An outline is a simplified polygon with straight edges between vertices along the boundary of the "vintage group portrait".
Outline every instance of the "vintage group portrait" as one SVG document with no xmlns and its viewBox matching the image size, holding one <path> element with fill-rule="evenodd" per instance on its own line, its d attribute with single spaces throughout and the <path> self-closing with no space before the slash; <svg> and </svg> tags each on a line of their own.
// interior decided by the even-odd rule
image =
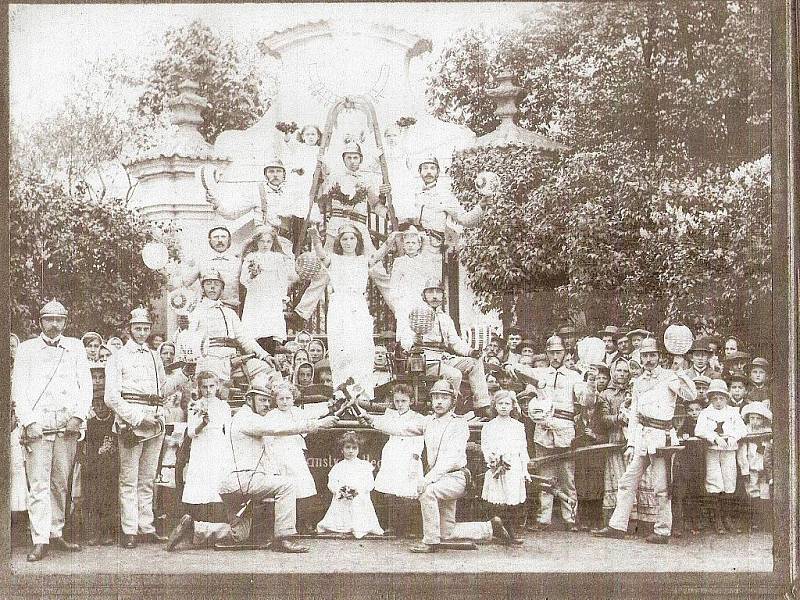
<svg viewBox="0 0 800 600">
<path fill-rule="evenodd" d="M 7 283 L 2 411 L 4 597 L 525 598 L 798 598 L 800 511 L 798 507 L 798 20 L 796 3 L 778 0 L 703 0 L 673 2 L 472 2 L 193 4 L 10 4 L 6 11 L 7 236 L 0 259 Z"/>
</svg>

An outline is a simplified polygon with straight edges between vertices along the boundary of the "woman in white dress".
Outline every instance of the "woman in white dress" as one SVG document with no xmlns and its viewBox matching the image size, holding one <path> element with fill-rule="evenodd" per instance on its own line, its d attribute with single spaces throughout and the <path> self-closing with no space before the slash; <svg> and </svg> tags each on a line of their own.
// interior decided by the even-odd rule
<svg viewBox="0 0 800 600">
<path fill-rule="evenodd" d="M 256 232 L 251 244 L 255 244 L 255 249 L 244 256 L 240 277 L 240 281 L 247 289 L 242 318 L 243 327 L 267 352 L 273 352 L 276 344 L 286 340 L 287 334 L 284 312 L 284 301 L 287 297 L 289 285 L 298 279 L 292 256 L 283 253 L 274 228 L 268 225 L 261 225 L 256 228 Z"/>
<path fill-rule="evenodd" d="M 383 531 L 378 521 L 371 498 L 370 493 L 374 487 L 373 466 L 370 462 L 358 458 L 360 442 L 355 432 L 350 431 L 341 436 L 338 445 L 344 459 L 336 463 L 329 473 L 327 486 L 333 495 L 330 506 L 323 519 L 317 526 L 317 532 L 352 533 L 355 538 L 359 539 L 369 534 L 382 535 Z"/>
<path fill-rule="evenodd" d="M 417 505 L 418 485 L 424 476 L 421 458 L 424 445 L 424 436 L 405 436 L 391 435 L 382 450 L 381 465 L 375 480 L 375 490 L 385 495 L 384 501 L 386 508 L 387 533 L 392 530 L 399 537 L 409 534 L 408 526 L 411 510 Z M 413 390 L 408 384 L 396 384 L 392 390 L 392 399 L 395 409 L 387 409 L 384 415 L 400 428 L 424 418 L 410 408 Z"/>
<path fill-rule="evenodd" d="M 484 476 L 482 497 L 489 505 L 491 516 L 499 516 L 503 521 L 512 539 L 512 543 L 521 544 L 516 534 L 520 530 L 522 511 L 526 498 L 526 482 L 532 480 L 528 470 L 529 459 L 524 424 L 510 416 L 516 402 L 516 393 L 508 390 L 500 390 L 495 394 L 492 403 L 497 413 L 496 417 L 484 425 L 481 434 L 481 449 L 488 468 Z"/>
<path fill-rule="evenodd" d="M 306 460 L 306 444 L 303 435 L 290 435 L 288 436 L 268 436 L 263 439 L 269 455 L 282 474 L 290 478 L 294 484 L 295 495 L 297 500 L 297 526 L 299 533 L 311 533 L 312 525 L 308 520 L 312 506 L 310 499 L 317 495 L 317 490 Z M 272 422 L 287 427 L 293 427 L 301 424 L 309 419 L 295 403 L 300 397 L 299 388 L 287 381 L 281 381 L 273 384 L 270 389 L 270 397 L 271 405 L 275 406 L 267 415 Z"/>
<path fill-rule="evenodd" d="M 328 351 L 334 387 L 341 385 L 350 377 L 363 388 L 368 399 L 373 397 L 373 373 L 374 361 L 373 318 L 370 313 L 366 295 L 369 269 L 382 259 L 393 245 L 399 233 L 394 231 L 376 252 L 368 256 L 364 252 L 364 242 L 360 230 L 347 222 L 340 226 L 330 255 L 323 247 L 317 228 L 308 228 L 315 252 L 328 271 L 330 291 L 326 320 L 328 339 Z"/>
<path fill-rule="evenodd" d="M 208 370 L 198 373 L 196 380 L 200 398 L 190 404 L 187 425 L 187 433 L 192 440 L 189 460 L 186 470 L 182 501 L 189 506 L 189 512 L 195 519 L 207 521 L 217 521 L 221 516 L 222 501 L 218 491 L 220 482 L 224 474 L 224 463 L 218 459 L 223 455 L 226 445 L 225 430 L 230 425 L 231 411 L 228 403 L 218 398 L 219 381 L 216 375 Z M 208 517 L 210 512 L 216 513 L 214 517 Z"/>
</svg>

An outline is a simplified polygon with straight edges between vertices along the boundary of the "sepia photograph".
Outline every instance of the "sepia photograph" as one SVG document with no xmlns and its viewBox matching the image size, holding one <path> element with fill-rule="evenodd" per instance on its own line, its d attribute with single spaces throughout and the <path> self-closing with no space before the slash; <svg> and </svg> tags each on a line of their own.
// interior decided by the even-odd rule
<svg viewBox="0 0 800 600">
<path fill-rule="evenodd" d="M 798 14 L 793 0 L 610 1 L 606 2 L 474 2 L 9 4 L 6 11 L 6 240 L 1 257 L 9 353 L 3 352 L 0 462 L 6 465 L 2 536 L 6 561 L 0 595 L 10 598 L 251 598 L 319 600 L 361 598 L 775 598 L 799 600 L 800 549 L 798 367 Z"/>
</svg>

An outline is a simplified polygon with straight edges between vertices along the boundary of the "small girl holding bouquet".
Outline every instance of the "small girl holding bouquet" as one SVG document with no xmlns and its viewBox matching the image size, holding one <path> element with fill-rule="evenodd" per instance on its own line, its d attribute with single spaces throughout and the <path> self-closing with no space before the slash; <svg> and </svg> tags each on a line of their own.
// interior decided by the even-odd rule
<svg viewBox="0 0 800 600">
<path fill-rule="evenodd" d="M 491 401 L 498 416 L 483 426 L 481 437 L 481 447 L 488 469 L 484 477 L 482 497 L 489 504 L 492 517 L 499 516 L 505 525 L 515 545 L 523 543 L 517 536 L 521 522 L 522 511 L 526 498 L 526 482 L 531 481 L 528 466 L 529 457 L 524 427 L 523 423 L 511 417 L 512 411 L 516 405 L 516 394 L 509 390 L 499 390 Z"/>
<path fill-rule="evenodd" d="M 383 531 L 379 523 L 369 494 L 374 487 L 373 467 L 371 463 L 358 458 L 360 443 L 358 436 L 352 431 L 348 431 L 339 439 L 338 446 L 344 459 L 336 463 L 329 473 L 328 486 L 333 496 L 330 506 L 324 518 L 317 526 L 317 532 L 352 533 L 355 538 L 359 539 L 369 534 L 382 535 Z"/>
<path fill-rule="evenodd" d="M 195 378 L 200 397 L 189 404 L 188 411 L 187 434 L 192 440 L 190 455 L 186 470 L 182 501 L 190 506 L 189 511 L 195 519 L 214 522 L 223 516 L 221 500 L 218 491 L 224 467 L 219 458 L 226 448 L 225 431 L 231 420 L 231 410 L 227 402 L 220 399 L 217 395 L 219 388 L 219 380 L 216 374 L 210 371 L 201 371 Z M 214 511 L 217 518 L 210 517 L 205 513 Z"/>
</svg>

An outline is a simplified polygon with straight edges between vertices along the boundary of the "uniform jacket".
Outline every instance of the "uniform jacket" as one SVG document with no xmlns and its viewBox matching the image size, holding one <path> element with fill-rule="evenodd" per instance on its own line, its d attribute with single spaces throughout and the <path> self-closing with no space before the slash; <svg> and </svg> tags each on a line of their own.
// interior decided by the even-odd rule
<svg viewBox="0 0 800 600">
<path fill-rule="evenodd" d="M 462 356 L 468 356 L 471 351 L 470 346 L 459 337 L 453 319 L 439 308 L 435 312 L 435 318 L 432 329 L 422 337 L 422 344 L 443 344 L 446 352 Z M 408 351 L 413 345 L 414 339 L 413 334 L 402 342 L 403 347 Z"/>
<path fill-rule="evenodd" d="M 628 444 L 639 455 L 655 454 L 657 449 L 667 445 L 667 431 L 657 428 L 646 426 L 640 423 L 639 415 L 662 421 L 669 421 L 673 418 L 677 398 L 686 401 L 696 398 L 697 393 L 694 384 L 686 375 L 656 366 L 651 373 L 645 372 L 634 380 L 631 406 L 628 429 Z"/>
<path fill-rule="evenodd" d="M 581 376 L 577 372 L 562 366 L 557 369 L 551 366 L 547 367 L 533 368 L 517 364 L 516 369 L 528 377 L 537 380 L 538 394 L 552 405 L 553 410 L 575 414 L 578 399 L 576 386 L 583 383 Z M 540 420 L 533 420 L 536 425 L 534 436 L 534 443 L 547 448 L 567 448 L 571 446 L 575 436 L 575 425 L 574 418 L 559 417 L 554 415 Z"/>
<path fill-rule="evenodd" d="M 239 282 L 241 266 L 241 257 L 230 248 L 224 252 L 220 253 L 210 249 L 202 256 L 189 264 L 183 278 L 183 284 L 189 286 L 199 279 L 202 273 L 212 269 L 218 270 L 225 284 L 221 298 L 222 302 L 234 307 L 238 307 L 240 303 L 239 294 Z"/>
<path fill-rule="evenodd" d="M 218 301 L 213 301 L 207 298 L 202 298 L 190 316 L 189 331 L 203 332 L 208 338 L 225 337 L 234 339 L 238 342 L 245 353 L 253 353 L 259 356 L 263 355 L 264 351 L 258 344 L 244 329 L 238 315 L 231 309 Z M 220 347 L 209 347 L 207 352 L 208 356 L 223 358 L 234 356 L 237 352 L 234 348 L 218 346 Z"/>
<path fill-rule="evenodd" d="M 122 393 L 156 396 L 164 398 L 189 380 L 181 370 L 176 370 L 168 376 L 157 352 L 149 349 L 146 344 L 141 346 L 130 339 L 119 351 L 111 356 L 106 365 L 106 383 L 104 400 L 106 405 L 114 411 L 116 428 L 124 424 L 132 426 L 135 433 L 140 436 L 149 436 L 156 432 L 152 429 L 140 425 L 145 415 L 165 415 L 165 408 L 135 403 L 122 398 Z"/>
<path fill-rule="evenodd" d="M 46 429 L 63 427 L 72 416 L 77 417 L 85 423 L 92 403 L 93 385 L 84 346 L 79 339 L 61 336 L 55 340 L 56 346 L 52 347 L 47 344 L 43 334 L 39 337 L 21 342 L 18 347 L 12 376 L 11 398 L 19 423 L 24 427 L 36 422 Z"/>
<path fill-rule="evenodd" d="M 462 226 L 471 227 L 479 222 L 483 212 L 479 204 L 468 211 L 461 205 L 453 194 L 444 187 L 435 183 L 430 186 L 426 186 L 416 194 L 415 201 L 416 218 L 422 228 L 440 233 L 444 233 L 448 222 L 457 223 Z"/>
<path fill-rule="evenodd" d="M 455 416 L 450 412 L 440 417 L 433 415 L 418 418 L 411 422 L 401 423 L 385 416 L 374 416 L 374 427 L 379 430 L 390 435 L 409 436 L 424 435 L 426 456 L 429 472 L 434 474 L 434 480 L 446 473 L 455 471 L 467 465 L 466 446 L 469 439 L 469 429 L 467 420 Z"/>
</svg>

